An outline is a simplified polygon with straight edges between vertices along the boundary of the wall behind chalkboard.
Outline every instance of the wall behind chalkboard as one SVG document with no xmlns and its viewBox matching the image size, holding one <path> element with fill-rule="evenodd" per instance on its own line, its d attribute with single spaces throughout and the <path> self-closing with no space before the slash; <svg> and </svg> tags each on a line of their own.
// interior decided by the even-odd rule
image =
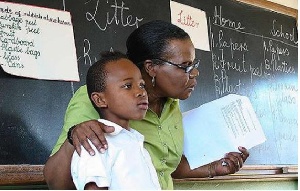
<svg viewBox="0 0 300 191">
<path fill-rule="evenodd" d="M 231 93 L 235 93 L 248 96 L 252 103 L 260 120 L 268 139 L 266 143 L 250 150 L 251 155 L 246 164 L 297 164 L 298 121 L 297 117 L 298 91 L 297 85 L 298 65 L 298 34 L 295 18 L 231 0 L 178 0 L 178 2 L 206 11 L 210 38 L 211 51 L 196 50 L 196 56 L 201 59 L 200 74 L 197 88 L 189 99 L 181 102 L 182 111 L 186 111 L 200 105 Z M 76 90 L 85 83 L 85 74 L 88 68 L 98 57 L 98 53 L 102 50 L 115 49 L 126 52 L 125 42 L 128 35 L 138 26 L 148 21 L 157 19 L 170 21 L 170 9 L 168 0 L 109 0 L 105 1 L 93 0 L 86 1 L 76 0 L 55 0 L 51 1 L 43 0 L 14 0 L 13 2 L 52 8 L 71 12 L 75 38 L 80 79 L 79 83 L 55 81 L 36 80 L 11 76 L 0 70 L 0 164 L 44 164 L 48 157 L 60 133 L 64 115 L 68 102 Z"/>
</svg>

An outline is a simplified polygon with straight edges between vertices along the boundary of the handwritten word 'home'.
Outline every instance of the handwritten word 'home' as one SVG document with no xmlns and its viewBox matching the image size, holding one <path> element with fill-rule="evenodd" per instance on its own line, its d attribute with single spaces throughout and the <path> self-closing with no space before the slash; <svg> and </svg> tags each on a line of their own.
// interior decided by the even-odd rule
<svg viewBox="0 0 300 191">
<path fill-rule="evenodd" d="M 214 20 L 213 24 L 218 25 L 223 27 L 227 27 L 235 30 L 242 30 L 246 28 L 244 27 L 243 27 L 241 22 L 237 22 L 233 20 L 225 18 L 224 16 L 223 18 L 222 11 L 222 6 L 219 7 L 219 9 L 215 6 L 214 16 Z"/>
<path fill-rule="evenodd" d="M 177 22 L 183 25 L 189 26 L 191 27 L 198 28 L 199 24 L 199 23 L 194 20 L 193 20 L 192 16 L 188 14 L 186 16 L 183 11 L 182 9 L 178 15 L 180 17 L 177 20 Z"/>
</svg>

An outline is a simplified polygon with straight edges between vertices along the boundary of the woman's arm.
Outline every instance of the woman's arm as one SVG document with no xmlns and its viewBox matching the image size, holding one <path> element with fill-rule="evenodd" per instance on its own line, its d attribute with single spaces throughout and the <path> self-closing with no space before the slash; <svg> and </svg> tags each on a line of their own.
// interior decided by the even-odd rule
<svg viewBox="0 0 300 191">
<path fill-rule="evenodd" d="M 58 189 L 62 190 L 66 189 L 70 190 L 71 189 L 75 189 L 75 186 L 72 180 L 71 175 L 70 165 L 72 156 L 75 149 L 74 148 L 67 140 L 64 143 L 56 153 L 49 158 L 44 167 L 44 176 L 49 189 Z"/>
<path fill-rule="evenodd" d="M 96 183 L 95 182 L 91 182 L 86 184 L 84 189 L 87 190 L 108 190 L 108 187 L 98 187 Z"/>
<path fill-rule="evenodd" d="M 208 164 L 197 168 L 192 170 L 189 165 L 187 160 L 185 156 L 183 155 L 181 160 L 176 170 L 172 173 L 172 177 L 175 178 L 201 178 L 208 177 L 221 176 L 235 173 L 235 172 L 239 171 L 245 161 L 249 156 L 249 152 L 243 147 L 239 147 L 240 152 L 242 153 L 236 152 L 232 152 L 228 153 L 221 159 Z"/>
</svg>

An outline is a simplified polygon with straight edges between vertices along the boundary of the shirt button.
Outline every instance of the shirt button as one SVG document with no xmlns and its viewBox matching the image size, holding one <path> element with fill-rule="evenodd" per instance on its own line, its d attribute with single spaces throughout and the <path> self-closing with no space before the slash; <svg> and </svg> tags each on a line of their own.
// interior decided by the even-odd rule
<svg viewBox="0 0 300 191">
<path fill-rule="evenodd" d="M 159 173 L 160 176 L 163 176 L 164 174 L 163 170 L 162 172 L 161 170 Z"/>
<path fill-rule="evenodd" d="M 158 129 L 162 129 L 162 128 L 159 124 Z"/>
<path fill-rule="evenodd" d="M 162 164 L 165 164 L 166 163 L 166 159 L 164 158 L 162 158 L 161 161 Z"/>
<path fill-rule="evenodd" d="M 167 144 L 165 143 L 163 143 L 163 147 L 167 147 Z"/>
</svg>

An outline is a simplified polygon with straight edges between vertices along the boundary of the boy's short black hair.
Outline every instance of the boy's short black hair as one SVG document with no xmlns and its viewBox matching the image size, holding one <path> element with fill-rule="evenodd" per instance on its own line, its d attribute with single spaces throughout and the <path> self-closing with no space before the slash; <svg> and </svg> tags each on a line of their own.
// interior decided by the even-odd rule
<svg viewBox="0 0 300 191">
<path fill-rule="evenodd" d="M 104 91 L 106 86 L 106 82 L 107 72 L 105 68 L 106 64 L 110 62 L 119 60 L 124 58 L 127 59 L 129 58 L 123 53 L 119 51 L 105 51 L 100 53 L 100 59 L 91 66 L 88 70 L 86 78 L 86 82 L 89 98 L 93 92 L 102 92 Z"/>
</svg>

